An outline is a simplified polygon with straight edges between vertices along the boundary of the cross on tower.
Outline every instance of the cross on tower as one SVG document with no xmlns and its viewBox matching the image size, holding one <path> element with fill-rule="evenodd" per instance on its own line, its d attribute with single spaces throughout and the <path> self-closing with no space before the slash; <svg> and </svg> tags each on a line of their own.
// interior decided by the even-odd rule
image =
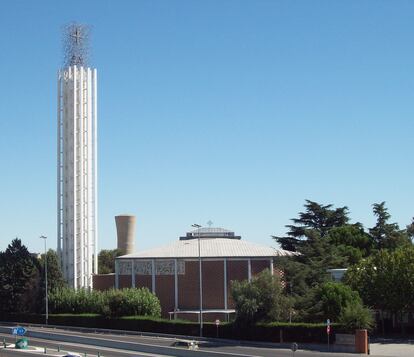
<svg viewBox="0 0 414 357">
<path fill-rule="evenodd" d="M 79 28 L 75 28 L 74 32 L 71 35 L 71 37 L 75 39 L 75 43 L 78 44 L 79 44 L 81 39 L 83 38 L 81 32 Z"/>
</svg>

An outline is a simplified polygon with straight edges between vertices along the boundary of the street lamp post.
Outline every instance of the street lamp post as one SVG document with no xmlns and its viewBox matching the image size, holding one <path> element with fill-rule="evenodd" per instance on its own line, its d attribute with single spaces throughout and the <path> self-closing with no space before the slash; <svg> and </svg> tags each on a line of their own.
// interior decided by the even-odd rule
<svg viewBox="0 0 414 357">
<path fill-rule="evenodd" d="M 202 267 L 201 256 L 200 235 L 200 231 L 201 225 L 197 224 L 194 224 L 191 226 L 198 229 L 198 250 L 199 270 L 199 300 L 200 304 L 199 311 L 199 317 L 200 333 L 200 337 L 204 336 L 203 335 L 203 319 L 202 308 L 203 304 L 202 293 Z"/>
<path fill-rule="evenodd" d="M 44 239 L 45 259 L 45 312 L 46 326 L 48 323 L 48 290 L 47 263 L 47 249 L 46 245 L 47 237 L 42 235 L 42 236 L 39 237 L 42 239 Z"/>
</svg>

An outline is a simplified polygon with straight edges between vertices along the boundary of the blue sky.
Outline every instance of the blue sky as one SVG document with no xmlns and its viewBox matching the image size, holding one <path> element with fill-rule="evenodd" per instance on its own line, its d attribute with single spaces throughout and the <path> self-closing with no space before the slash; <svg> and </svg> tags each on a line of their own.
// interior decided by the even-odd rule
<svg viewBox="0 0 414 357">
<path fill-rule="evenodd" d="M 301 210 L 305 199 L 349 207 L 352 219 L 369 227 L 374 225 L 371 203 L 386 201 L 393 219 L 403 227 L 411 221 L 414 211 L 412 148 L 414 127 L 414 48 L 412 44 L 414 3 L 410 1 L 166 1 L 0 1 L 1 50 L 0 55 L 0 168 L 0 223 L 0 250 L 17 236 L 34 252 L 42 249 L 41 234 L 47 235 L 49 246 L 56 248 L 56 72 L 62 64 L 61 26 L 74 20 L 92 25 L 92 64 L 99 70 L 99 248 L 114 248 L 116 244 L 114 214 L 131 213 L 137 216 L 137 249 L 145 249 L 172 241 L 189 230 L 192 223 L 206 224 L 210 219 L 217 226 L 233 229 L 245 239 L 273 246 L 270 234 L 280 235 L 285 232 L 285 224 Z"/>
</svg>

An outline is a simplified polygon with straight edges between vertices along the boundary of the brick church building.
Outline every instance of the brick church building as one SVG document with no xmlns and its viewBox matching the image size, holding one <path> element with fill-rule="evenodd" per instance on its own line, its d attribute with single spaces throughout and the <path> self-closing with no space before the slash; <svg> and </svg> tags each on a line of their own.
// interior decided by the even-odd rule
<svg viewBox="0 0 414 357">
<path fill-rule="evenodd" d="M 160 301 L 163 317 L 197 320 L 200 313 L 200 276 L 199 263 L 201 259 L 201 269 L 202 313 L 204 321 L 211 321 L 217 318 L 227 320 L 230 314 L 234 313 L 234 307 L 230 294 L 231 281 L 248 279 L 267 268 L 273 273 L 278 271 L 274 268 L 279 257 L 291 255 L 295 253 L 244 241 L 232 231 L 220 228 L 199 228 L 188 233 L 183 237 L 168 245 L 118 257 L 115 262 L 115 274 L 107 277 L 106 282 L 103 276 L 96 276 L 95 288 L 100 289 L 108 288 L 145 287 L 157 295 Z"/>
</svg>

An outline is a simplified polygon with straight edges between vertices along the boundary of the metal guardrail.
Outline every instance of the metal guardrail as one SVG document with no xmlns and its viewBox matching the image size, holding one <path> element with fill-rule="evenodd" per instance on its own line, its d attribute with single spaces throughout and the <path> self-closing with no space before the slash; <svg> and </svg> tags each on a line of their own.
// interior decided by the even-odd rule
<svg viewBox="0 0 414 357">
<path fill-rule="evenodd" d="M 173 334 L 157 333 L 141 331 L 136 331 L 115 329 L 93 328 L 76 326 L 54 325 L 36 324 L 32 323 L 18 322 L 8 322 L 0 321 L 0 326 L 4 326 L 17 325 L 28 327 L 43 328 L 66 330 L 76 332 L 83 332 L 108 334 L 119 335 L 134 335 L 139 336 L 158 337 L 169 338 L 173 339 L 178 338 L 195 339 L 201 341 L 211 341 L 215 340 L 220 341 L 232 341 L 237 344 L 242 341 L 233 340 L 229 340 L 209 338 L 202 338 L 198 336 L 183 335 Z"/>
</svg>

